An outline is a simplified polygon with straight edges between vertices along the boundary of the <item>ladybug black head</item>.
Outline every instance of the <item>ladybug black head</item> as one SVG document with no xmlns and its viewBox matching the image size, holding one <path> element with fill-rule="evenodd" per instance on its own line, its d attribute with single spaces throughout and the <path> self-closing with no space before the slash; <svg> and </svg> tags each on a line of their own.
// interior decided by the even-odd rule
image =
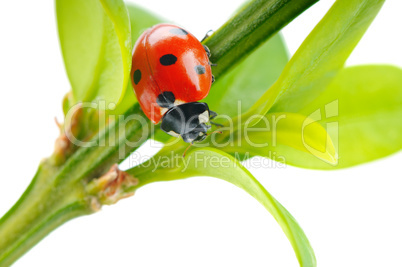
<svg viewBox="0 0 402 267">
<path fill-rule="evenodd" d="M 162 118 L 161 129 L 167 133 L 171 135 L 176 137 L 181 136 L 184 141 L 188 143 L 192 143 L 197 141 L 201 141 L 206 138 L 206 134 L 210 126 L 206 124 L 210 119 L 210 111 L 208 106 L 206 103 L 194 102 L 189 102 L 191 103 L 186 103 L 172 107 L 166 112 Z"/>
</svg>

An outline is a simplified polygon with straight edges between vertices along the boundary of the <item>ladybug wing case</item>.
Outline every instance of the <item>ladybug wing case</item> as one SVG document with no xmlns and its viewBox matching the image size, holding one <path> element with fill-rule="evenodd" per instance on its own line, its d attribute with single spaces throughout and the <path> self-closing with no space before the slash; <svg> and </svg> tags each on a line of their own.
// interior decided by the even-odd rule
<svg viewBox="0 0 402 267">
<path fill-rule="evenodd" d="M 148 118 L 154 123 L 158 123 L 162 117 L 160 107 L 156 103 L 156 99 L 160 93 L 160 90 L 157 85 L 153 77 L 151 70 L 149 66 L 147 57 L 146 52 L 146 37 L 149 31 L 149 29 L 140 36 L 135 45 L 133 52 L 131 75 L 131 79 L 134 90 L 139 103 L 143 111 Z"/>
<path fill-rule="evenodd" d="M 207 96 L 212 82 L 212 75 L 208 57 L 201 43 L 192 35 L 186 31 L 176 26 L 167 24 L 159 24 L 143 33 L 135 45 L 133 58 L 132 77 L 133 86 L 140 104 L 145 113 L 154 123 L 158 123 L 163 115 L 167 110 L 167 107 L 158 105 L 157 99 L 164 91 L 173 93 L 174 105 L 201 100 Z M 141 73 L 140 81 L 138 78 L 138 69 Z"/>
</svg>

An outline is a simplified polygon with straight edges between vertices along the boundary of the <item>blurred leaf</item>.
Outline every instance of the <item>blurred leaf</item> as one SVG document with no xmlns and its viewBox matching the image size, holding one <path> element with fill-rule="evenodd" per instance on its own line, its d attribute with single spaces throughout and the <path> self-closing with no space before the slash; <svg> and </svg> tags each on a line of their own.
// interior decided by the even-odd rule
<svg viewBox="0 0 402 267">
<path fill-rule="evenodd" d="M 269 113 L 253 127 L 248 127 L 247 121 L 244 125 L 245 128 L 239 132 L 233 132 L 233 139 L 229 134 L 225 140 L 219 141 L 220 145 L 224 145 L 227 141 L 227 145 L 219 147 L 224 151 L 236 156 L 241 156 L 243 161 L 254 156 L 261 156 L 271 158 L 282 163 L 286 163 L 287 159 L 287 150 L 283 150 L 283 146 L 290 147 L 296 150 L 305 152 L 316 158 L 329 164 L 337 164 L 337 157 L 335 148 L 330 137 L 325 129 L 315 120 L 300 114 L 283 112 L 281 113 Z"/>
<path fill-rule="evenodd" d="M 288 61 L 288 54 L 283 40 L 279 34 L 277 34 L 252 53 L 243 61 L 227 72 L 214 83 L 208 96 L 202 101 L 208 103 L 210 109 L 218 113 L 232 117 L 239 115 L 238 112 L 242 113 L 249 109 L 278 78 L 282 71 Z M 241 101 L 241 109 L 238 111 L 238 102 Z"/>
<path fill-rule="evenodd" d="M 385 0 L 338 0 L 309 35 L 297 51 L 285 68 L 277 82 L 260 98 L 244 117 L 248 117 L 257 114 L 263 115 L 267 113 L 278 97 L 278 99 L 272 111 L 277 111 L 296 112 L 313 101 L 317 96 L 328 84 L 342 67 L 350 54 L 379 11 L 384 1 Z M 254 124 L 258 122 L 258 117 L 251 123 Z"/>
<path fill-rule="evenodd" d="M 66 69 L 72 88 L 73 93 L 76 101 L 91 101 L 106 100 L 106 106 L 101 108 L 107 108 L 109 103 L 116 103 L 120 102 L 125 92 L 129 76 L 131 64 L 131 52 L 132 46 L 128 13 L 123 0 L 56 0 L 56 8 L 59 36 Z"/>
<path fill-rule="evenodd" d="M 316 266 L 316 259 L 312 248 L 305 234 L 291 214 L 252 176 L 250 172 L 239 163 L 236 159 L 221 151 L 213 148 L 193 149 L 183 160 L 184 163 L 177 165 L 181 160 L 177 161 L 177 158 L 171 158 L 173 164 L 163 164 L 169 166 L 175 166 L 175 168 L 170 167 L 154 166 L 153 165 L 148 168 L 134 168 L 127 171 L 131 174 L 138 178 L 142 186 L 151 182 L 176 180 L 196 176 L 208 176 L 221 179 L 240 187 L 257 200 L 267 209 L 279 224 L 291 243 L 301 266 Z M 162 153 L 170 154 L 171 148 L 164 148 Z M 163 161 L 166 155 L 158 153 Z"/>
<path fill-rule="evenodd" d="M 402 69 L 391 66 L 371 65 L 373 66 L 359 66 L 347 68 L 340 72 L 322 94 L 309 105 L 300 111 L 306 115 L 317 113 L 322 114 L 322 118 L 319 122 L 328 130 L 339 152 L 339 165 L 331 166 L 320 161 L 310 155 L 288 147 L 281 148 L 286 156 L 287 163 L 305 168 L 324 169 L 344 168 L 367 162 L 387 156 L 402 149 Z"/>
<path fill-rule="evenodd" d="M 131 39 L 133 46 L 139 37 L 146 29 L 164 21 L 164 20 L 156 15 L 145 9 L 143 9 L 135 5 L 128 3 L 127 7 L 130 19 L 131 29 Z M 121 102 L 117 105 L 115 109 L 110 112 L 112 114 L 122 114 L 136 103 L 137 101 L 131 82 L 129 81 L 127 84 L 127 88 Z"/>
</svg>

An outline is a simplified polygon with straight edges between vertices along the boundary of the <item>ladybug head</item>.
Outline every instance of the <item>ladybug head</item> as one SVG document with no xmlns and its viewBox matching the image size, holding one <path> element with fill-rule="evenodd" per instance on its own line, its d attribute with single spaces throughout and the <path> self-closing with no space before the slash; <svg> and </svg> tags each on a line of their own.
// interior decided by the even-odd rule
<svg viewBox="0 0 402 267">
<path fill-rule="evenodd" d="M 208 106 L 206 103 L 194 102 L 189 102 L 191 103 L 186 103 L 172 107 L 166 112 L 162 118 L 161 129 L 167 133 L 173 136 L 177 137 L 181 136 L 184 141 L 188 143 L 191 143 L 204 140 L 206 138 L 208 129 L 212 126 L 205 124 L 209 122 L 211 114 Z"/>
</svg>

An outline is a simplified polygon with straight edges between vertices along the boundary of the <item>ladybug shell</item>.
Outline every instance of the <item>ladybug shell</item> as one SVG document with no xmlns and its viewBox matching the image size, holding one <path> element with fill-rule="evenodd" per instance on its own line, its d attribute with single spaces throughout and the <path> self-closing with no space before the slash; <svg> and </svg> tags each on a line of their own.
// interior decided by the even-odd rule
<svg viewBox="0 0 402 267">
<path fill-rule="evenodd" d="M 212 81 L 212 74 L 208 56 L 203 46 L 194 36 L 183 29 L 177 26 L 169 24 L 158 24 L 147 30 L 140 36 L 135 45 L 133 52 L 131 76 L 131 80 L 136 95 L 142 109 L 148 118 L 157 124 L 168 109 L 167 107 L 162 107 L 157 104 L 157 97 L 168 90 L 174 94 L 174 105 L 190 102 L 198 101 L 204 98 L 208 95 Z"/>
</svg>

